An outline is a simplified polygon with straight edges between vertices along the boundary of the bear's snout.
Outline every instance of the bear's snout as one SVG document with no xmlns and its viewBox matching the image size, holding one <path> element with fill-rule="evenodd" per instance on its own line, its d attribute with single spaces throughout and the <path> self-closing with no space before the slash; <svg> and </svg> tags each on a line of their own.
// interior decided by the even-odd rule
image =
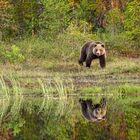
<svg viewBox="0 0 140 140">
<path fill-rule="evenodd" d="M 97 51 L 96 54 L 98 56 L 100 56 L 100 51 Z"/>
</svg>

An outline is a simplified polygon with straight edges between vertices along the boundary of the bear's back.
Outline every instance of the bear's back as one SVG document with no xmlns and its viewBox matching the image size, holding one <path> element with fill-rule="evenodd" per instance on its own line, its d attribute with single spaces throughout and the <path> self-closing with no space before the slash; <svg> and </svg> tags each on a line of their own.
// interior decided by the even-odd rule
<svg viewBox="0 0 140 140">
<path fill-rule="evenodd" d="M 90 47 L 92 43 L 96 43 L 93 41 L 89 41 L 85 43 L 84 43 L 83 47 L 88 48 L 86 47 Z"/>
<path fill-rule="evenodd" d="M 90 45 L 96 43 L 93 41 L 89 41 L 87 42 L 83 45 L 82 50 L 83 51 L 87 53 L 90 51 L 91 47 L 93 47 L 93 45 Z"/>
</svg>

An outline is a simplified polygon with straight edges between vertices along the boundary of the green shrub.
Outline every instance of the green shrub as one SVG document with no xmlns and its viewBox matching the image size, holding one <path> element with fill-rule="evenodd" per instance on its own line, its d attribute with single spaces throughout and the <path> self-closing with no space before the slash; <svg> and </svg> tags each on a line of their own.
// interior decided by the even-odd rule
<svg viewBox="0 0 140 140">
<path fill-rule="evenodd" d="M 21 52 L 19 47 L 18 47 L 14 45 L 12 45 L 11 48 L 12 49 L 8 51 L 8 50 L 2 54 L 5 56 L 6 60 L 12 63 L 20 63 L 24 61 L 25 59 L 25 58 Z"/>
<path fill-rule="evenodd" d="M 134 0 L 130 2 L 129 2 L 126 8 L 125 15 L 124 25 L 126 32 L 126 37 L 127 35 L 129 39 L 129 43 L 132 44 L 130 45 L 137 48 L 139 47 L 140 49 L 140 15 L 139 17 L 140 13 L 140 5 L 138 4 L 138 0 Z"/>
<path fill-rule="evenodd" d="M 94 35 L 89 35 L 75 32 L 69 31 L 65 32 L 67 33 L 60 34 L 51 39 L 38 37 L 30 37 L 26 38 L 23 40 L 16 41 L 15 43 L 20 49 L 26 60 L 31 61 L 36 59 L 55 60 L 68 61 L 79 57 L 79 55 L 80 49 L 84 42 L 88 41 L 89 40 L 93 40 L 94 37 L 95 39 Z"/>
</svg>

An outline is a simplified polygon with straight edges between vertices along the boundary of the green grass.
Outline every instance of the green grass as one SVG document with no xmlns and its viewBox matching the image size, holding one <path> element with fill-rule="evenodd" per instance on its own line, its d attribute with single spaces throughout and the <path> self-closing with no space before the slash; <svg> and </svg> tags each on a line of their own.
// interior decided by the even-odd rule
<svg viewBox="0 0 140 140">
<path fill-rule="evenodd" d="M 118 92 L 124 94 L 132 94 L 133 97 L 133 94 L 135 94 L 139 93 L 140 95 L 140 85 L 126 84 L 118 86 L 117 91 Z"/>
<path fill-rule="evenodd" d="M 10 108 L 10 113 L 14 116 L 19 112 L 22 105 L 23 99 L 23 97 L 22 90 L 21 90 L 19 82 L 14 78 L 13 77 L 9 77 L 9 78 L 1 76 L 0 81 L 0 102 L 1 106 L 0 111 L 0 125 L 2 122 L 2 120 L 4 116 L 9 110 L 9 106 L 12 105 L 11 110 Z M 5 82 L 6 80 L 11 84 L 8 86 L 6 82 Z M 12 87 L 9 87 L 10 85 Z M 10 115 L 9 113 L 8 115 Z"/>
<path fill-rule="evenodd" d="M 89 69 L 84 66 L 82 67 L 78 65 L 78 56 L 75 60 L 76 61 L 72 61 L 74 60 L 66 62 L 59 60 L 55 61 L 41 60 L 43 61 L 38 60 L 31 62 L 33 63 L 28 63 L 15 65 L 7 64 L 1 65 L 0 73 L 3 74 L 9 74 L 11 73 L 18 76 L 19 77 L 27 77 L 25 78 L 32 77 L 41 77 L 54 76 L 58 73 L 63 76 L 67 75 L 79 76 L 93 75 L 100 76 L 109 74 L 113 74 L 115 75 L 119 74 L 119 75 L 123 74 L 126 75 L 124 74 L 130 75 L 128 74 L 136 75 L 140 73 L 140 66 L 139 68 L 140 62 L 140 58 L 131 59 L 126 57 L 114 58 L 113 60 L 109 61 L 107 57 L 107 61 L 106 68 L 102 70 L 99 66 L 99 64 L 98 60 L 93 61 L 93 62 L 90 69 Z"/>
<path fill-rule="evenodd" d="M 42 112 L 45 109 L 50 109 L 54 103 L 54 100 L 56 100 L 56 110 L 55 114 L 58 118 L 59 117 L 63 114 L 64 111 L 69 112 L 70 110 L 67 111 L 68 101 L 68 96 L 69 94 L 74 92 L 74 87 L 73 83 L 71 79 L 68 80 L 68 79 L 65 80 L 58 76 L 51 78 L 53 79 L 49 79 L 48 78 L 49 82 L 44 81 L 46 80 L 40 79 L 37 80 L 38 84 L 38 91 L 42 94 L 37 95 L 39 94 L 35 91 L 34 95 L 29 93 L 26 94 L 24 89 L 25 88 L 21 87 L 21 81 L 16 77 L 12 75 L 8 77 L 4 76 L 1 76 L 0 81 L 0 106 L 1 104 L 0 113 L 0 125 L 3 121 L 3 119 L 8 112 L 8 116 L 10 116 L 14 117 L 20 110 L 23 106 L 27 104 L 27 99 L 33 99 L 32 97 L 36 97 L 37 96 L 35 99 L 40 100 L 38 113 Z M 32 102 L 31 105 L 29 106 L 32 106 Z"/>
<path fill-rule="evenodd" d="M 85 87 L 81 89 L 81 93 L 84 95 L 85 94 L 91 94 L 102 93 L 102 88 L 97 86 L 92 86 L 94 87 Z"/>
<path fill-rule="evenodd" d="M 139 58 L 132 59 L 124 58 L 120 57 L 122 58 L 113 58 L 113 60 L 107 60 L 107 67 L 104 69 L 100 69 L 98 62 L 98 60 L 94 61 L 90 69 L 78 65 L 77 62 L 68 62 L 64 64 L 60 62 L 61 63 L 54 64 L 56 63 L 50 62 L 54 66 L 51 66 L 51 70 L 47 65 L 47 61 L 43 62 L 39 61 L 35 63 L 31 63 L 30 66 L 25 64 L 13 65 L 9 64 L 5 65 L 1 65 L 1 69 L 0 72 L 2 76 L 10 77 L 10 75 L 11 75 L 17 79 L 20 84 L 21 88 L 22 89 L 24 94 L 31 95 L 37 94 L 39 93 L 46 93 L 46 91 L 44 92 L 44 87 L 42 86 L 45 86 L 49 92 L 58 93 L 62 95 L 67 95 L 64 93 L 69 93 L 74 91 L 76 89 L 74 88 L 84 87 L 88 86 L 88 90 L 87 93 L 89 93 L 94 92 L 92 93 L 100 92 L 102 87 L 113 84 L 112 86 L 115 87 L 115 84 L 125 84 L 130 83 L 134 84 L 139 83 L 140 69 L 139 64 L 140 66 L 140 63 Z M 53 91 L 49 86 L 49 82 L 52 81 L 56 84 L 53 87 Z M 92 91 L 92 86 L 95 87 Z M 42 83 L 38 81 L 39 78 Z M 10 82 L 6 82 L 7 85 Z M 128 88 L 130 91 L 129 86 L 126 89 Z M 55 91 L 54 89 L 55 86 Z M 115 88 L 114 91 L 116 90 Z"/>
<path fill-rule="evenodd" d="M 123 85 L 115 85 L 117 86 L 113 85 L 105 86 L 106 87 L 95 86 L 85 87 L 81 88 L 80 93 L 83 95 L 87 95 L 89 94 L 94 96 L 99 95 L 114 96 L 126 95 L 127 97 L 127 95 L 130 96 L 137 96 L 135 95 L 139 96 L 140 94 L 140 87 L 139 85 L 131 84 L 125 84 Z"/>
</svg>

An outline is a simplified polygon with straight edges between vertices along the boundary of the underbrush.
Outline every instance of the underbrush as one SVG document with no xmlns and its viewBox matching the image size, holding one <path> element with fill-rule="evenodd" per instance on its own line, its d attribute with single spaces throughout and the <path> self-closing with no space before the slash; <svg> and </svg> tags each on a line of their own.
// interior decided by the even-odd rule
<svg viewBox="0 0 140 140">
<path fill-rule="evenodd" d="M 51 39 L 33 36 L 28 37 L 20 39 L 21 40 L 15 40 L 7 43 L 5 42 L 0 42 L 0 61 L 1 63 L 20 64 L 30 63 L 30 64 L 34 61 L 38 62 L 38 60 L 45 61 L 49 62 L 48 66 L 50 65 L 51 68 L 51 62 L 55 63 L 56 62 L 64 62 L 66 63 L 73 60 L 73 61 L 77 61 L 79 57 L 80 51 L 81 46 L 87 41 L 95 40 L 99 40 L 103 41 L 106 45 L 107 54 L 108 56 L 108 60 L 112 60 L 114 57 L 118 57 L 123 56 L 133 58 L 138 58 L 139 56 L 139 48 L 131 47 L 130 43 L 126 39 L 123 39 L 122 35 L 117 35 L 111 36 L 111 34 L 102 34 L 102 36 L 99 34 L 89 34 L 77 33 L 69 32 L 71 33 L 65 32 L 67 33 L 60 34 Z"/>
</svg>

